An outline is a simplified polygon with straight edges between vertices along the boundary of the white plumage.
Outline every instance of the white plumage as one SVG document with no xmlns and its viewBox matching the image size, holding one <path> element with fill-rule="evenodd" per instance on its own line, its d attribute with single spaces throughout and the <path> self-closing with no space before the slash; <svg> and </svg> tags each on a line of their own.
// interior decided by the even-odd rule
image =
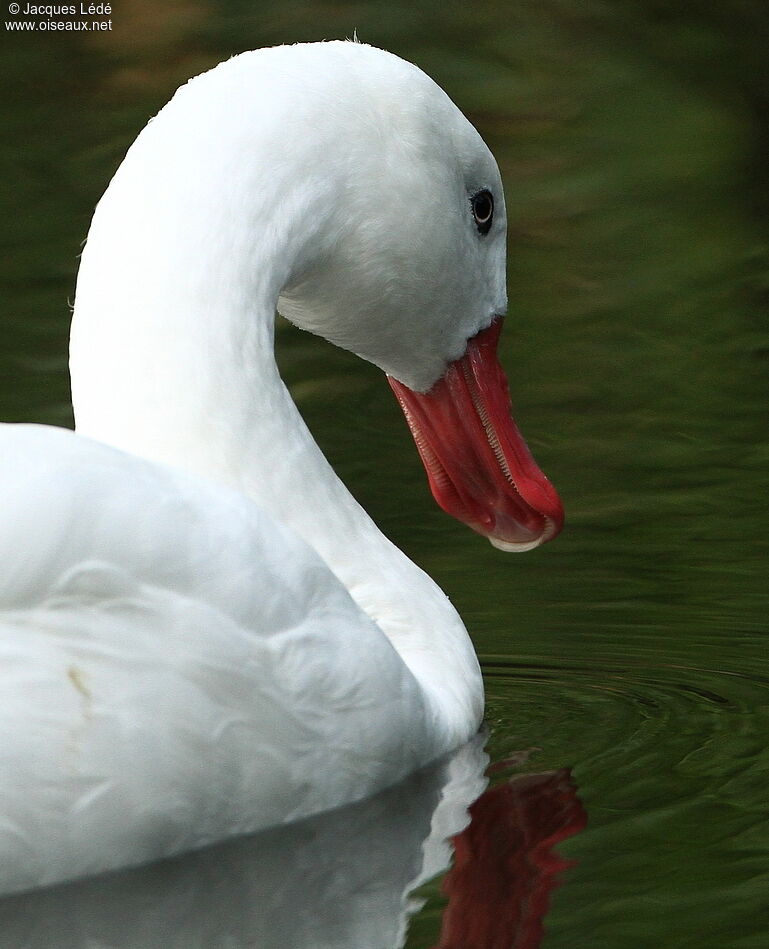
<svg viewBox="0 0 769 949">
<path fill-rule="evenodd" d="M 2 741 L 0 745 L 0 884 L 7 890 L 137 862 L 323 810 L 365 796 L 422 763 L 430 742 L 423 694 L 390 643 L 309 547 L 243 496 L 60 430 L 22 426 L 4 430 L 0 480 L 13 486 L 1 541 L 3 562 L 10 568 L 2 578 Z"/>
<path fill-rule="evenodd" d="M 342 485 L 311 438 L 277 373 L 271 345 L 275 307 L 299 325 L 365 357 L 417 392 L 426 391 L 505 306 L 505 208 L 496 164 L 479 136 L 440 89 L 419 70 L 389 54 L 357 43 L 329 43 L 264 50 L 239 56 L 186 84 L 138 137 L 97 208 L 81 262 L 72 332 L 71 363 L 77 434 L 39 426 L 3 426 L 0 432 L 0 558 L 0 891 L 18 890 L 152 859 L 341 805 L 371 794 L 472 737 L 482 720 L 483 694 L 477 661 L 461 620 L 436 585 L 383 536 Z M 494 189 L 497 224 L 482 240 L 470 214 L 468 196 L 480 187 Z"/>
</svg>

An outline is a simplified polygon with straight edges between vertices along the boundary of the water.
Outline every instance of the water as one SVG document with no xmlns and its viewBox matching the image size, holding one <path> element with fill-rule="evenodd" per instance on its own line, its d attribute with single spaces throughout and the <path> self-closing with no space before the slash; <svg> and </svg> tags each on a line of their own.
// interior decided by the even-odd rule
<svg viewBox="0 0 769 949">
<path fill-rule="evenodd" d="M 417 62 L 439 81 L 474 121 L 498 157 L 505 182 L 510 226 L 509 275 L 511 310 L 502 345 L 518 419 L 539 461 L 559 488 L 567 510 L 567 530 L 555 543 L 525 556 L 504 556 L 435 509 L 402 417 L 377 370 L 283 325 L 278 331 L 282 370 L 313 432 L 349 486 L 393 540 L 435 577 L 456 603 L 474 637 L 486 673 L 491 759 L 515 763 L 492 777 L 496 788 L 513 776 L 572 769 L 571 816 L 556 850 L 570 864 L 549 896 L 544 938 L 498 910 L 504 946 L 763 948 L 767 932 L 769 667 L 767 648 L 766 388 L 767 218 L 766 15 L 758 4 L 674 5 L 650 2 L 473 4 L 267 4 L 181 0 L 162 9 L 136 0 L 115 10 L 113 33 L 96 36 L 4 36 L 1 205 L 4 242 L 0 418 L 69 424 L 65 339 L 76 257 L 93 206 L 130 139 L 182 79 L 236 50 L 279 42 L 358 34 Z M 455 945 L 441 928 L 449 914 L 441 877 L 419 882 L 405 944 L 410 949 Z M 507 892 L 518 895 L 528 872 L 517 866 Z M 577 807 L 587 814 L 587 826 L 578 833 Z M 199 945 L 220 945 L 210 930 Z"/>
</svg>

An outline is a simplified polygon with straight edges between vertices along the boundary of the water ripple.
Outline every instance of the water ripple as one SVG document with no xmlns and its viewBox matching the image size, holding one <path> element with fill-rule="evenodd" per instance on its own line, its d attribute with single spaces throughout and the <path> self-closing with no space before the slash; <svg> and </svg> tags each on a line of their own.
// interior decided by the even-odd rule
<svg viewBox="0 0 769 949">
<path fill-rule="evenodd" d="M 488 654 L 482 662 L 488 696 L 488 719 L 492 734 L 489 749 L 494 759 L 502 759 L 512 750 L 532 748 L 527 768 L 572 767 L 589 820 L 586 831 L 565 844 L 565 853 L 576 860 L 557 896 L 549 923 L 551 933 L 543 945 L 596 946 L 606 934 L 638 937 L 630 920 L 644 919 L 649 945 L 684 946 L 694 918 L 705 927 L 717 925 L 726 946 L 739 934 L 755 931 L 747 921 L 765 910 L 769 832 L 766 779 L 769 768 L 769 678 L 751 670 L 725 670 L 692 664 L 561 660 L 532 656 L 509 658 Z M 713 902 L 713 893 L 726 891 L 729 899 Z"/>
</svg>

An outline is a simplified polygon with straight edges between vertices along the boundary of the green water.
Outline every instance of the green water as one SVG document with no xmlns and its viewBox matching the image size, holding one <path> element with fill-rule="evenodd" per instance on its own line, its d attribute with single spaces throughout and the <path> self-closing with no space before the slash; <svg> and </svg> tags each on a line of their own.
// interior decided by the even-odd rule
<svg viewBox="0 0 769 949">
<path fill-rule="evenodd" d="M 0 418 L 69 424 L 66 341 L 77 254 L 93 207 L 129 142 L 180 81 L 234 52 L 263 45 L 353 35 L 412 59 L 436 79 L 476 124 L 501 164 L 508 207 L 510 313 L 502 345 L 519 421 L 538 459 L 562 493 L 568 528 L 556 542 L 526 556 L 504 556 L 435 508 L 401 415 L 378 371 L 284 325 L 278 330 L 282 370 L 314 434 L 350 488 L 388 534 L 447 590 L 473 634 L 487 677 L 491 754 L 498 759 L 533 748 L 525 770 L 571 767 L 589 825 L 559 847 L 575 863 L 563 876 L 546 920 L 545 949 L 679 947 L 757 949 L 766 945 L 769 880 L 769 686 L 766 469 L 769 267 L 767 145 L 769 138 L 769 12 L 760 2 L 674 3 L 555 0 L 545 3 L 265 3 L 205 0 L 159 5 L 128 0 L 114 7 L 112 33 L 97 36 L 3 35 L 0 206 L 3 281 Z M 427 902 L 411 923 L 408 948 L 433 946 L 445 902 L 435 881 L 419 893 Z"/>
</svg>

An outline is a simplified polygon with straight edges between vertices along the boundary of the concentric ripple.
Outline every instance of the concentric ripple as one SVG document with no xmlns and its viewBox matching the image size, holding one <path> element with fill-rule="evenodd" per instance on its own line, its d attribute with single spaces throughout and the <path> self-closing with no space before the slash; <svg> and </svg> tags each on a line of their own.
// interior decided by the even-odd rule
<svg viewBox="0 0 769 949">
<path fill-rule="evenodd" d="M 551 661 L 536 657 L 505 658 L 488 655 L 483 662 L 488 697 L 489 751 L 496 760 L 529 748 L 526 771 L 571 766 L 578 793 L 588 815 L 587 830 L 562 845 L 566 855 L 576 860 L 554 902 L 544 946 L 586 946 L 624 932 L 630 945 L 638 945 L 639 919 L 649 945 L 686 946 L 685 938 L 702 929 L 723 934 L 723 946 L 754 937 L 756 914 L 765 913 L 769 846 L 769 751 L 769 678 L 758 674 L 667 663 Z M 729 899 L 724 901 L 724 868 L 730 878 Z"/>
</svg>

